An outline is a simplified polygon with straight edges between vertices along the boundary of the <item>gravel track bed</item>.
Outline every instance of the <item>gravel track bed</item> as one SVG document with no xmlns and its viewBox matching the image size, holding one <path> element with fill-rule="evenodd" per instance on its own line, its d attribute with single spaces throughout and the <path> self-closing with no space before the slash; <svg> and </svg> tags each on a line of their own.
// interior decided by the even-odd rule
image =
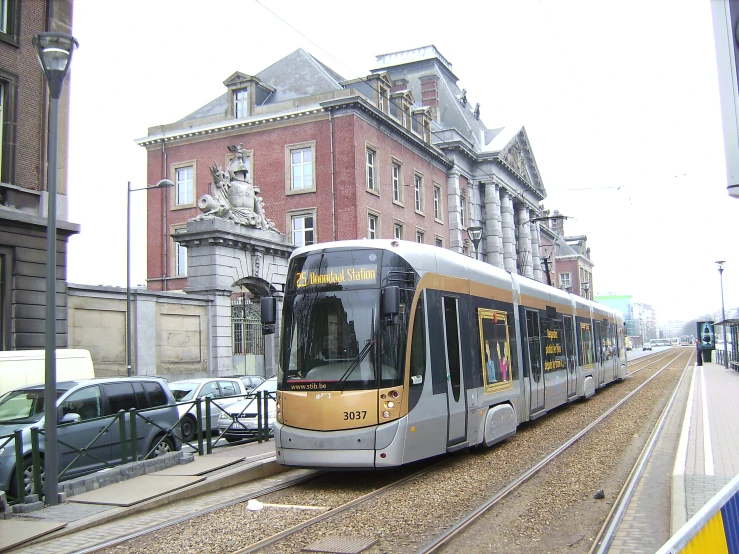
<svg viewBox="0 0 739 554">
<path fill-rule="evenodd" d="M 517 435 L 493 448 L 476 448 L 450 456 L 442 466 L 348 512 L 314 526 L 265 550 L 269 552 L 298 552 L 304 547 L 326 536 L 366 537 L 379 540 L 367 553 L 413 552 L 517 477 L 651 376 L 664 362 L 656 362 L 653 367 L 598 391 L 591 399 L 559 408 L 541 419 L 521 426 Z M 553 551 L 543 543 L 551 543 L 555 548 L 572 543 L 567 552 L 585 552 L 609 510 L 612 501 L 626 476 L 651 430 L 650 422 L 658 416 L 681 372 L 677 368 L 656 379 L 648 391 L 637 396 L 607 421 L 607 433 L 598 431 L 571 448 L 552 469 L 546 469 L 535 478 L 536 485 L 519 489 L 502 510 L 495 510 L 486 525 L 496 533 L 484 533 L 483 524 L 459 541 L 482 539 L 484 543 L 462 548 L 469 552 Z M 242 503 L 102 551 L 115 554 L 158 551 L 229 553 L 318 515 L 322 511 L 266 506 L 262 511 L 251 511 Z M 381 472 L 334 473 L 315 481 L 259 498 L 261 502 L 284 505 L 336 507 L 415 470 L 419 466 Z M 571 523 L 574 516 L 580 523 L 571 530 L 552 531 L 563 522 Z M 593 501 L 592 493 L 601 488 L 606 490 L 606 500 Z M 672 366 L 683 368 L 688 358 Z"/>
</svg>

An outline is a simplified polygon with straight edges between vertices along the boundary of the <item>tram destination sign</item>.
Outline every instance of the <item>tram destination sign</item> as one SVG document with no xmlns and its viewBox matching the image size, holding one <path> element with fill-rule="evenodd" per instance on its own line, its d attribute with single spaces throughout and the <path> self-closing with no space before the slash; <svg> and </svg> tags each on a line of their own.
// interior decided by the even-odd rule
<svg viewBox="0 0 739 554">
<path fill-rule="evenodd" d="M 351 266 L 340 266 L 322 267 L 317 270 L 306 267 L 304 271 L 296 272 L 294 286 L 298 289 L 303 289 L 309 287 L 332 285 L 352 286 L 353 285 L 375 285 L 377 281 L 377 272 L 378 268 L 376 264 L 362 264 Z"/>
</svg>

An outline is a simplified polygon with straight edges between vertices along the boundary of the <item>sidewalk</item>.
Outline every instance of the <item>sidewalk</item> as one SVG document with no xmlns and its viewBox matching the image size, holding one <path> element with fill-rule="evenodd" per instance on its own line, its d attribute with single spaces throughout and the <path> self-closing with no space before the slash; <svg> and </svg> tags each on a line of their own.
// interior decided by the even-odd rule
<svg viewBox="0 0 739 554">
<path fill-rule="evenodd" d="M 195 454 L 192 461 L 74 496 L 59 505 L 28 513 L 18 514 L 7 520 L 0 520 L 0 552 L 10 551 L 27 553 L 49 551 L 49 539 L 54 541 L 54 551 L 58 553 L 78 550 L 99 543 L 100 537 L 97 527 L 116 520 L 185 499 L 191 499 L 216 491 L 283 472 L 284 468 L 275 462 L 273 441 L 218 448 L 212 455 L 200 456 Z M 73 541 L 62 538 L 92 527 L 90 537 L 81 537 Z M 186 453 L 183 459 L 190 460 Z"/>
<path fill-rule="evenodd" d="M 694 358 L 687 371 L 645 470 L 642 480 L 637 487 L 609 550 L 610 554 L 651 554 L 658 550 L 696 513 L 717 493 L 739 473 L 739 372 L 714 363 L 704 363 L 703 367 L 695 366 Z"/>
</svg>

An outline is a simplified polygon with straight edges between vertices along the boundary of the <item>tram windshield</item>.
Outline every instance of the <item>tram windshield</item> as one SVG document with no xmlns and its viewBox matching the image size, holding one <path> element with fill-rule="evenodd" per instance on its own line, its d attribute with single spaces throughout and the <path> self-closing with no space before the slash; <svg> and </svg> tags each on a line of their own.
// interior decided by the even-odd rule
<svg viewBox="0 0 739 554">
<path fill-rule="evenodd" d="M 364 390 L 402 385 L 407 333 L 406 306 L 412 298 L 412 289 L 402 289 L 400 313 L 392 318 L 382 317 L 380 303 L 383 286 L 407 284 L 408 264 L 394 254 L 385 253 L 392 266 L 382 262 L 383 251 L 365 249 L 312 254 L 292 260 L 290 267 L 283 314 L 283 331 L 278 380 L 280 389 L 289 391 L 336 390 Z"/>
</svg>

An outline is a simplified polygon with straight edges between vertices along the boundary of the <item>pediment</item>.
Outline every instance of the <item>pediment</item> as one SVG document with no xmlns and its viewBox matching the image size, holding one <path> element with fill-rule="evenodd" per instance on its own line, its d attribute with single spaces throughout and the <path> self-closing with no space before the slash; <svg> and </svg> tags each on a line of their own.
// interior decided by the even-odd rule
<svg viewBox="0 0 739 554">
<path fill-rule="evenodd" d="M 513 172 L 536 191 L 545 198 L 546 194 L 534 156 L 524 127 L 521 128 L 498 153 L 499 159 Z"/>
</svg>

